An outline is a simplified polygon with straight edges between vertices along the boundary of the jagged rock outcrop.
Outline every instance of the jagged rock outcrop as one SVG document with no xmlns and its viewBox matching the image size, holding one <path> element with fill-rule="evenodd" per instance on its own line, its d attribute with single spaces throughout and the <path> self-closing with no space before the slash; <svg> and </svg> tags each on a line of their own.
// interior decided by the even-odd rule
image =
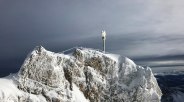
<svg viewBox="0 0 184 102">
<path fill-rule="evenodd" d="M 17 87 L 25 93 L 28 93 L 37 97 L 37 102 L 42 102 L 46 101 L 51 102 L 82 102 L 86 101 L 95 102 L 160 102 L 161 96 L 162 94 L 160 89 L 155 78 L 152 73 L 151 68 L 144 68 L 135 64 L 133 61 L 128 58 L 113 54 L 105 54 L 99 51 L 91 49 L 83 48 L 76 48 L 74 52 L 70 54 L 56 53 L 51 52 L 46 50 L 42 47 L 36 47 L 28 56 L 22 66 L 18 74 L 18 82 Z M 35 98 L 29 97 L 19 96 L 20 99 L 24 99 L 31 100 L 34 102 Z M 42 98 L 38 97 L 42 96 Z"/>
</svg>

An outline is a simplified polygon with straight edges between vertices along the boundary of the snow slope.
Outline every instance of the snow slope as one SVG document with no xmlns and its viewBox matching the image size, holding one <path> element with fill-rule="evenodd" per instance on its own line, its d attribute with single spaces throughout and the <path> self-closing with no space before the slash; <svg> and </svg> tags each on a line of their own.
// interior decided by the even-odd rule
<svg viewBox="0 0 184 102">
<path fill-rule="evenodd" d="M 34 49 L 28 56 L 25 60 L 17 75 L 14 76 L 14 78 L 4 78 L 0 79 L 0 83 L 5 83 L 0 85 L 0 91 L 1 89 L 0 99 L 5 102 L 23 102 L 27 101 L 32 102 L 92 102 L 136 102 L 160 102 L 162 94 L 160 89 L 154 76 L 150 68 L 144 68 L 135 64 L 133 61 L 128 58 L 119 55 L 113 54 L 105 54 L 100 51 L 92 49 L 86 48 L 76 48 L 72 53 L 68 54 L 60 53 L 56 53 L 48 51 L 40 46 Z M 8 101 L 7 97 L 11 97 Z"/>
<path fill-rule="evenodd" d="M 14 102 L 18 101 L 17 97 L 20 96 L 21 96 L 21 92 L 17 87 L 15 83 L 14 84 L 13 80 L 5 78 L 0 78 L 0 102 Z"/>
<path fill-rule="evenodd" d="M 164 73 L 158 73 L 154 76 L 156 77 L 158 82 L 163 94 L 162 98 L 162 102 L 183 102 L 184 98 L 184 73 L 180 71 L 180 72 Z"/>
</svg>

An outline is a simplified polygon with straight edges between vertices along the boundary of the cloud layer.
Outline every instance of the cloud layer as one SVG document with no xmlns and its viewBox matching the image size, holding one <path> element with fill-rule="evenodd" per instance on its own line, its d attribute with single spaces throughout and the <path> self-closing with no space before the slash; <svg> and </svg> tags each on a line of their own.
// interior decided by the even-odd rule
<svg viewBox="0 0 184 102">
<path fill-rule="evenodd" d="M 180 0 L 107 0 L 76 0 L 72 1 L 68 0 L 18 0 L 19 1 L 11 0 L 0 0 L 0 47 L 1 47 L 0 54 L 0 68 L 6 72 L 11 72 L 11 69 L 17 71 L 17 70 L 28 53 L 37 45 L 42 45 L 48 49 L 58 52 L 71 47 L 78 46 L 90 47 L 94 48 L 101 49 L 101 30 L 106 30 L 107 34 L 107 51 L 120 54 L 124 56 L 127 56 L 135 60 L 138 64 L 145 65 L 149 65 L 156 68 L 168 67 L 176 67 L 179 65 L 183 66 L 183 59 L 181 59 L 184 54 L 184 28 L 183 30 L 184 22 L 184 1 Z M 168 56 L 178 56 L 174 59 L 170 60 Z M 14 66 L 9 66 L 10 62 L 15 63 Z M 160 61 L 162 57 L 166 58 L 164 60 Z M 150 61 L 153 57 L 155 59 Z"/>
</svg>

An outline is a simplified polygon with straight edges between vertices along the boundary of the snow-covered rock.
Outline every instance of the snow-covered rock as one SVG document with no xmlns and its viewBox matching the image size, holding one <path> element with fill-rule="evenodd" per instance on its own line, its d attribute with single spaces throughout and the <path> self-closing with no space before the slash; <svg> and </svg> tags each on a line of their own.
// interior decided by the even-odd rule
<svg viewBox="0 0 184 102">
<path fill-rule="evenodd" d="M 150 68 L 144 68 L 135 64 L 133 61 L 128 58 L 124 57 L 114 54 L 105 54 L 100 51 L 92 49 L 86 48 L 76 48 L 71 54 L 57 53 L 51 52 L 44 49 L 43 47 L 39 46 L 34 49 L 28 56 L 24 62 L 19 72 L 18 71 L 18 76 L 13 79 L 16 83 L 12 84 L 13 87 L 8 90 L 19 90 L 16 94 L 11 95 L 9 94 L 5 95 L 6 90 L 1 89 L 0 85 L 0 100 L 5 96 L 7 97 L 11 96 L 14 98 L 13 102 L 25 102 L 25 100 L 32 102 L 160 102 L 161 97 L 162 93 L 152 72 Z M 12 85 L 9 81 L 8 84 Z M 11 102 L 10 100 L 6 102 Z"/>
</svg>

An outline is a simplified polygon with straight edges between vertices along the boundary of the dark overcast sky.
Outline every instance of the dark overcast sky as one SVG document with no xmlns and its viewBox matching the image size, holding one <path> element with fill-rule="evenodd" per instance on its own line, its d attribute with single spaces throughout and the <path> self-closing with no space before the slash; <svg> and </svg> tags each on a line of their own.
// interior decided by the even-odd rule
<svg viewBox="0 0 184 102">
<path fill-rule="evenodd" d="M 176 68 L 183 69 L 184 63 L 184 13 L 184 2 L 181 0 L 159 0 L 0 0 L 0 69 L 0 76 L 4 76 L 18 71 L 25 58 L 30 51 L 32 51 L 35 46 L 40 45 L 44 46 L 46 49 L 57 52 L 76 46 L 81 46 L 99 49 L 101 48 L 101 30 L 106 30 L 107 34 L 107 51 L 129 57 L 139 64 L 145 66 L 147 65 L 153 68 L 165 69 Z"/>
</svg>

